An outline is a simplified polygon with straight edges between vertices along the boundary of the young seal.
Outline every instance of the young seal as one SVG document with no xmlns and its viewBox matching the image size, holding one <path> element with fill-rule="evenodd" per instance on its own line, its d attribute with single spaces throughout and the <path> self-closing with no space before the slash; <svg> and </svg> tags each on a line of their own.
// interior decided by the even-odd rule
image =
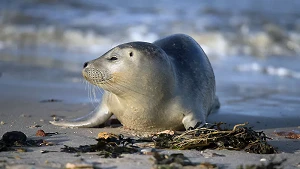
<svg viewBox="0 0 300 169">
<path fill-rule="evenodd" d="M 142 42 L 133 42 L 122 44 L 112 49 L 100 57 L 84 64 L 84 68 L 82 72 L 85 79 L 94 85 L 101 87 L 104 91 L 101 104 L 98 108 L 88 115 L 70 122 L 66 121 L 55 121 L 50 123 L 58 126 L 75 127 L 94 127 L 103 123 L 107 120 L 114 114 L 121 123 L 128 128 L 143 131 L 159 131 L 168 129 L 175 130 L 194 128 L 205 124 L 207 115 L 220 107 L 219 101 L 215 94 L 215 79 L 212 67 L 206 55 L 197 42 L 187 35 L 181 34 L 177 34 L 158 40 L 152 43 Z"/>
</svg>

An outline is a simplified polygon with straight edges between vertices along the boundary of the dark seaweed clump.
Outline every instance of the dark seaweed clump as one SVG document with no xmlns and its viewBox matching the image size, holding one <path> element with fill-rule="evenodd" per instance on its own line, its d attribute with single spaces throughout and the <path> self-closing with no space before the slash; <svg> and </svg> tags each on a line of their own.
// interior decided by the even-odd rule
<svg viewBox="0 0 300 169">
<path fill-rule="evenodd" d="M 193 163 L 185 156 L 181 153 L 177 153 L 171 154 L 170 155 L 164 154 L 154 153 L 153 158 L 154 156 L 154 164 L 155 162 L 154 168 L 157 169 L 170 169 L 179 168 L 183 168 L 183 166 L 191 166 L 195 168 L 201 168 L 214 169 L 218 167 L 214 164 L 208 163 L 207 162 L 198 164 Z"/>
<path fill-rule="evenodd" d="M 66 146 L 60 150 L 63 152 L 72 153 L 79 153 L 94 152 L 98 152 L 99 157 L 108 158 L 114 158 L 121 157 L 121 154 L 125 153 L 130 154 L 134 153 L 138 151 L 136 147 L 133 146 L 133 139 L 128 138 L 126 139 L 122 136 L 124 135 L 119 135 L 119 137 L 98 138 L 97 140 L 97 144 L 91 145 L 84 145 L 77 147 L 72 147 L 64 145 Z"/>
<path fill-rule="evenodd" d="M 251 127 L 247 127 L 246 124 L 239 124 L 234 126 L 232 130 L 224 129 L 220 128 L 223 123 L 219 123 L 207 128 L 199 128 L 192 130 L 187 131 L 179 135 L 160 134 L 154 137 L 153 136 L 154 143 L 156 148 L 164 148 L 179 149 L 183 150 L 188 149 L 195 149 L 200 150 L 209 148 L 212 149 L 220 149 L 239 150 L 237 151 L 243 150 L 247 152 L 261 154 L 271 154 L 276 153 L 275 148 L 268 144 L 267 141 L 268 137 L 262 132 L 258 132 L 254 131 Z"/>
</svg>

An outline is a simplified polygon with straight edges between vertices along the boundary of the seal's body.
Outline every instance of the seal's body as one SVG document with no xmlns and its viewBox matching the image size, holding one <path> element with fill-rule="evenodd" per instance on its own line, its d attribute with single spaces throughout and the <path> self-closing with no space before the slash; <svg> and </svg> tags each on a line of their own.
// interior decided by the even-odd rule
<svg viewBox="0 0 300 169">
<path fill-rule="evenodd" d="M 206 123 L 206 118 L 209 113 L 219 108 L 220 104 L 215 94 L 215 77 L 210 62 L 200 46 L 191 37 L 181 34 L 177 34 L 156 41 L 152 43 L 142 42 L 132 42 L 120 45 L 112 49 L 100 57 L 84 64 L 83 75 L 89 82 L 104 89 L 102 101 L 99 107 L 90 115 L 71 122 L 51 122 L 55 125 L 74 127 L 93 127 L 103 123 L 114 114 L 121 123 L 128 128 L 143 131 L 158 131 L 168 129 L 174 130 L 193 128 Z"/>
</svg>

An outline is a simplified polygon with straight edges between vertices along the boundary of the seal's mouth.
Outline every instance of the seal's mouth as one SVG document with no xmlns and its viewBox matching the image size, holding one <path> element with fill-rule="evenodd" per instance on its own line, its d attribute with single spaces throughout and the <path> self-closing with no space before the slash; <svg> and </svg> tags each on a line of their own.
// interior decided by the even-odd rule
<svg viewBox="0 0 300 169">
<path fill-rule="evenodd" d="M 111 78 L 112 77 L 107 76 L 106 73 L 103 72 L 98 69 L 90 68 L 86 68 L 82 70 L 83 77 L 89 82 L 95 85 L 99 85 L 107 83 Z"/>
</svg>

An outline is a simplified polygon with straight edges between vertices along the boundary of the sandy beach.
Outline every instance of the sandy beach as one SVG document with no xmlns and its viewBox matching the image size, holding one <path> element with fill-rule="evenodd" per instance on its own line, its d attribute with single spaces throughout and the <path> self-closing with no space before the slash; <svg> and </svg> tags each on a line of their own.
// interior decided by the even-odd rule
<svg viewBox="0 0 300 169">
<path fill-rule="evenodd" d="M 94 163 L 94 167 L 107 168 L 150 168 L 154 165 L 150 155 L 140 155 L 139 153 L 127 155 L 125 154 L 123 158 L 111 159 L 100 158 L 95 154 L 84 153 L 79 155 L 59 152 L 64 145 L 75 146 L 90 144 L 95 144 L 95 139 L 98 133 L 103 131 L 130 136 L 128 132 L 121 127 L 113 128 L 83 128 L 77 129 L 63 128 L 51 125 L 48 121 L 53 120 L 53 114 L 62 119 L 82 116 L 93 110 L 94 106 L 88 96 L 85 83 L 82 82 L 80 72 L 71 73 L 64 70 L 27 66 L 2 62 L 0 82 L 0 113 L 1 117 L 0 134 L 10 131 L 21 131 L 34 140 L 36 131 L 41 129 L 47 132 L 56 132 L 60 134 L 45 137 L 45 140 L 55 143 L 55 146 L 35 147 L 30 147 L 27 152 L 0 152 L 0 167 L 15 168 L 21 167 L 34 168 L 63 168 L 67 163 L 82 159 Z M 229 60 L 219 63 L 213 62 L 217 81 L 217 93 L 220 99 L 222 106 L 219 112 L 209 116 L 208 121 L 212 123 L 221 121 L 231 125 L 247 122 L 258 131 L 263 131 L 272 139 L 267 142 L 278 148 L 278 154 L 264 155 L 247 153 L 242 151 L 218 150 L 206 150 L 202 151 L 190 150 L 158 150 L 161 154 L 182 153 L 194 163 L 209 162 L 216 165 L 220 168 L 235 168 L 239 165 L 267 163 L 274 157 L 278 161 L 286 158 L 288 160 L 281 165 L 285 168 L 299 168 L 300 150 L 300 141 L 275 135 L 275 131 L 294 131 L 299 132 L 300 116 L 298 112 L 300 103 L 299 92 L 293 86 L 299 85 L 299 81 L 288 78 L 276 77 L 258 73 L 246 73 L 257 81 L 251 83 L 246 79 L 236 77 L 245 75 L 245 72 L 234 71 L 234 66 L 228 67 Z M 67 81 L 56 78 L 55 71 L 61 71 Z M 35 76 L 40 76 L 44 71 L 49 73 L 43 77 L 28 79 L 26 75 Z M 43 102 L 52 99 L 58 100 L 58 102 Z M 45 150 L 52 152 L 46 153 L 40 153 Z M 214 157 L 213 153 L 222 155 Z M 230 76 L 232 80 L 228 82 Z M 7 68 L 13 66 L 13 69 Z"/>
</svg>

